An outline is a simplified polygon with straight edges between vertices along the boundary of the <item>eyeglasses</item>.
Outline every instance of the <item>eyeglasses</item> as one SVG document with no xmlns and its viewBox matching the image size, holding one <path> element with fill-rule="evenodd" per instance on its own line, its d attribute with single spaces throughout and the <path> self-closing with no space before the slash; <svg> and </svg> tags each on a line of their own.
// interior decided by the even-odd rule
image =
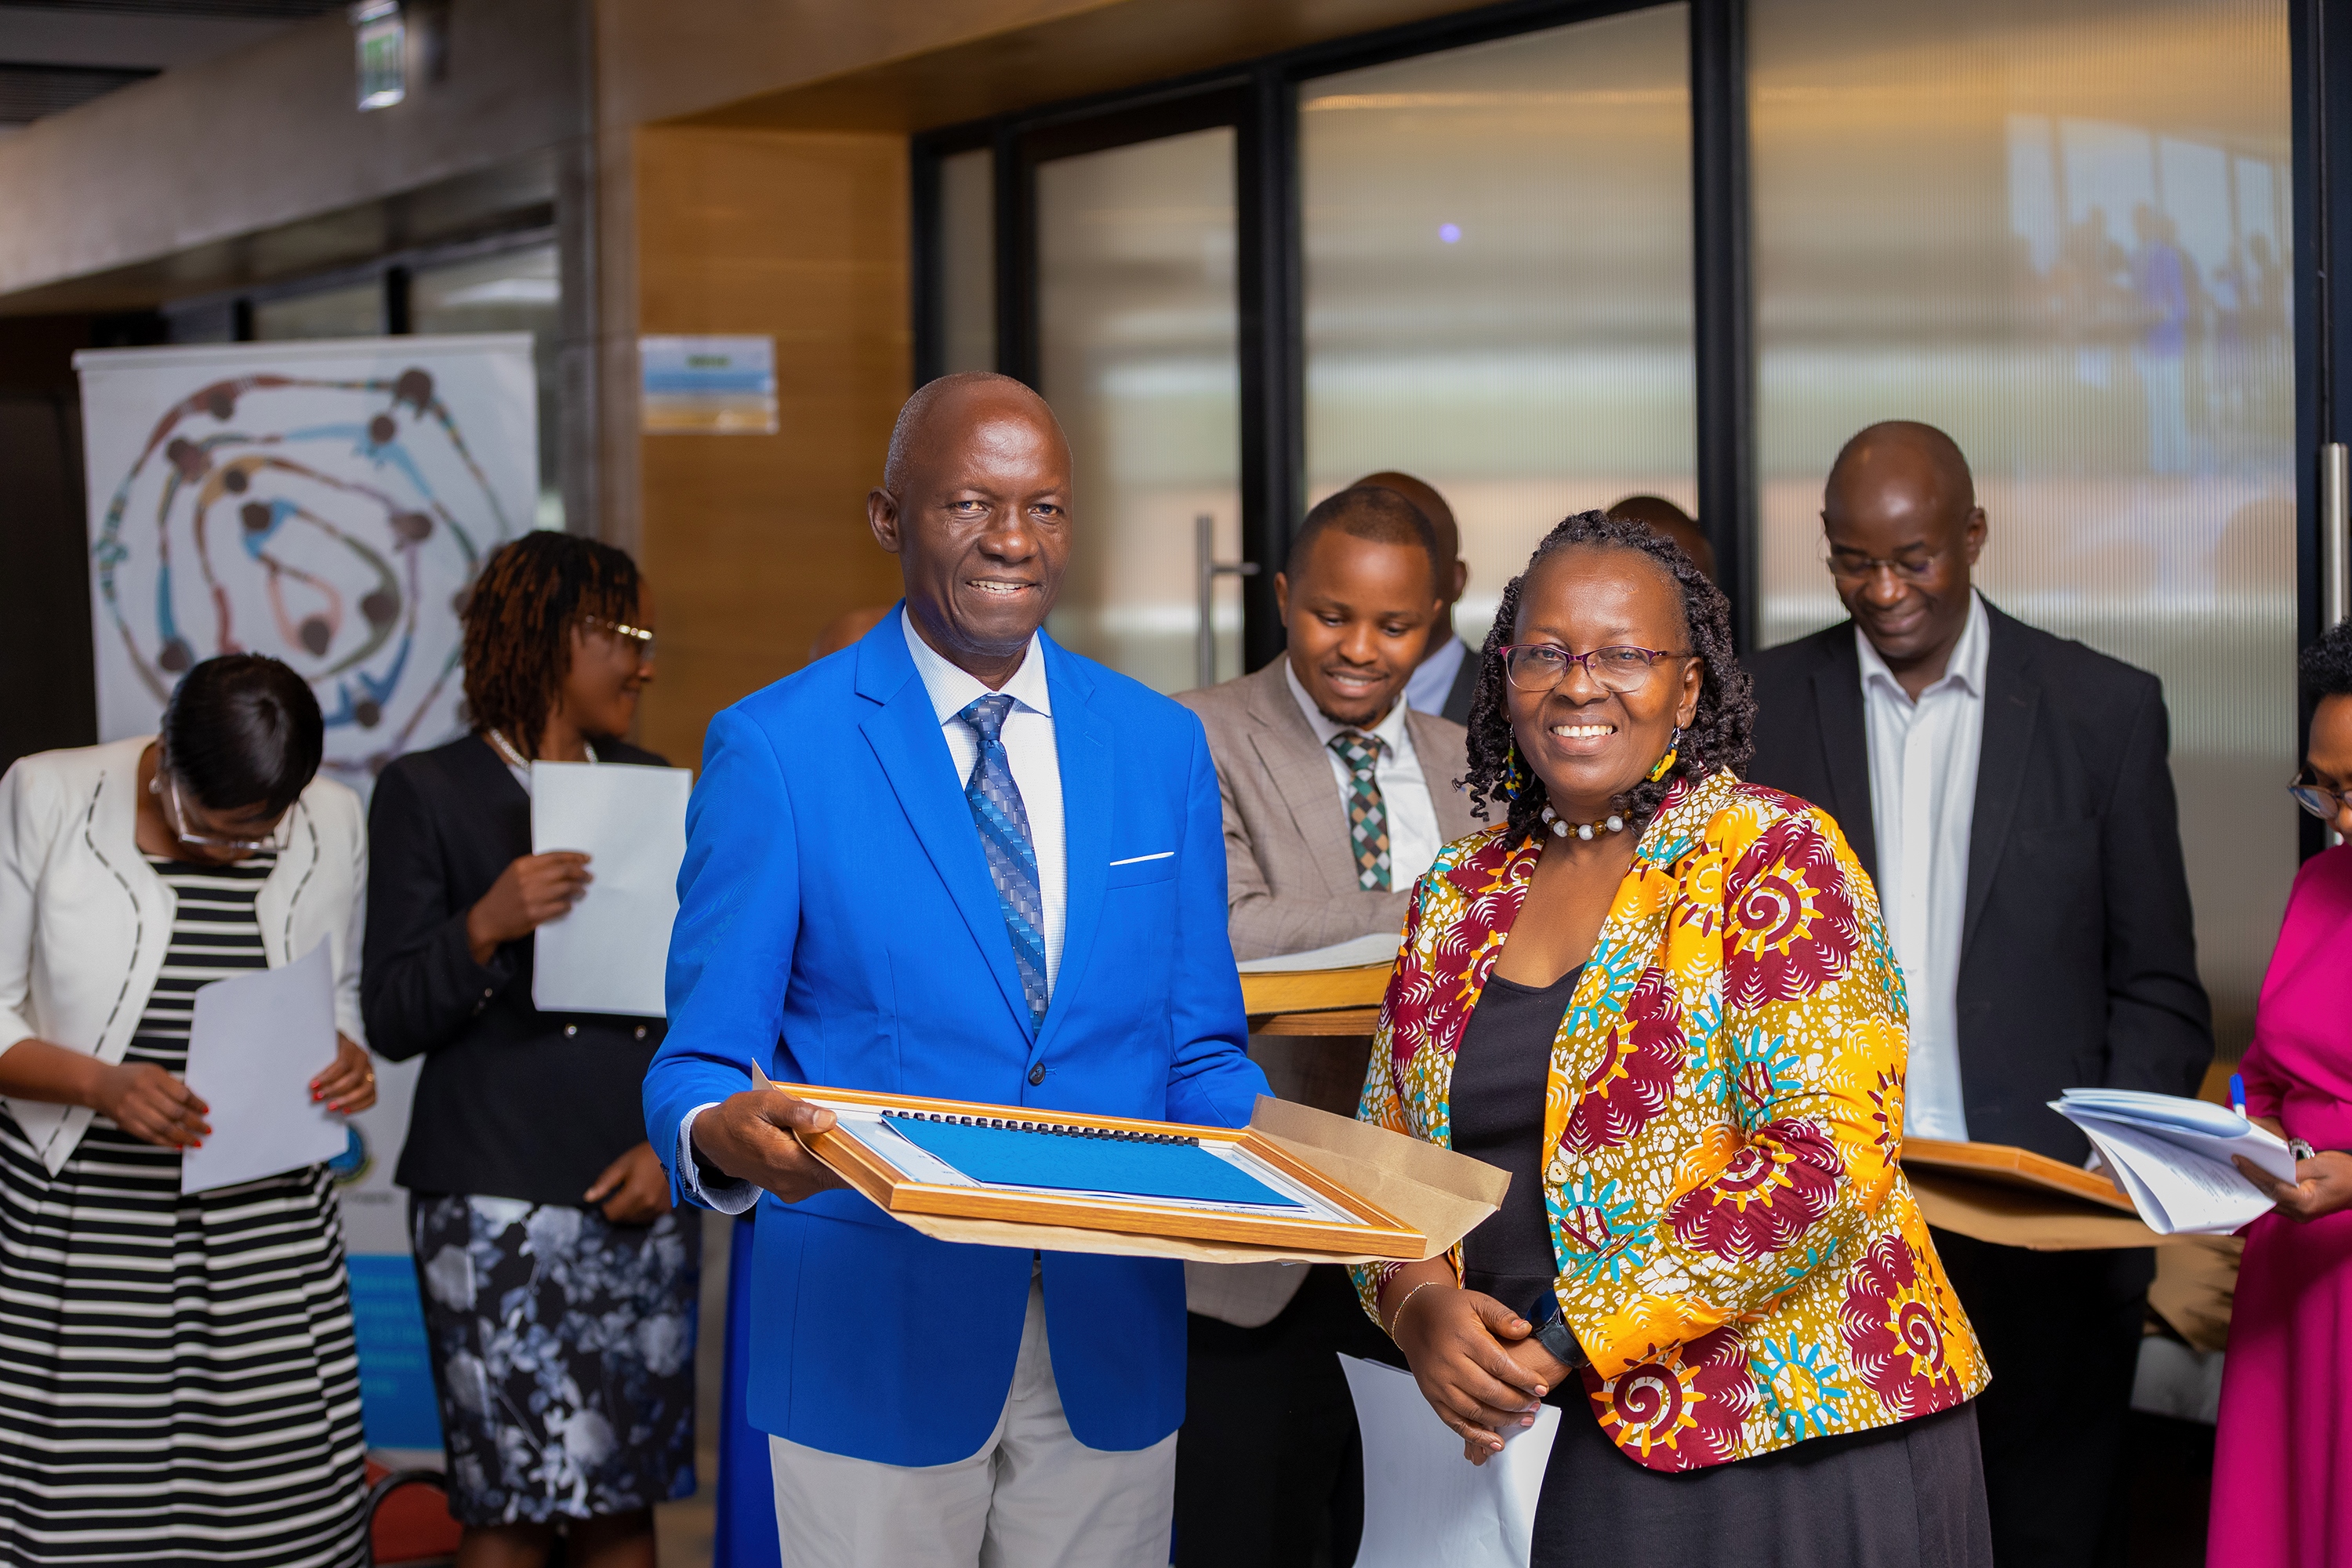
<svg viewBox="0 0 2352 1568">
<path fill-rule="evenodd" d="M 1822 551 L 1822 561 L 1833 578 L 1843 583 L 1866 583 L 1883 570 L 1891 572 L 1899 582 L 1910 584 L 1921 584 L 1933 575 L 1942 559 L 1943 552 L 1918 545 L 1895 557 L 1882 559 L 1829 545 L 1824 539 Z"/>
<path fill-rule="evenodd" d="M 1581 664 L 1594 681 L 1609 691 L 1623 695 L 1640 689 L 1652 679 L 1658 660 L 1692 657 L 1687 653 L 1649 649 L 1632 646 L 1610 646 L 1578 654 L 1554 644 L 1508 645 L 1502 648 L 1509 684 L 1524 691 L 1548 692 L 1559 684 L 1572 665 Z"/>
<path fill-rule="evenodd" d="M 2306 781 L 2305 774 L 2299 773 L 2294 781 L 2288 785 L 2288 792 L 2301 807 L 2312 815 L 2324 820 L 2333 820 L 2351 801 L 2346 793 L 2329 790 Z"/>
<path fill-rule="evenodd" d="M 590 616 L 583 616 L 582 622 L 610 633 L 617 638 L 635 643 L 637 660 L 640 666 L 651 665 L 655 661 L 656 634 L 652 630 Z"/>
<path fill-rule="evenodd" d="M 285 849 L 290 842 L 290 812 L 280 816 L 268 835 L 257 837 L 235 837 L 190 831 L 187 825 L 188 818 L 175 775 L 166 772 L 162 774 L 166 785 L 164 795 L 169 806 L 170 824 L 179 843 L 205 848 L 231 850 L 243 854 Z"/>
</svg>

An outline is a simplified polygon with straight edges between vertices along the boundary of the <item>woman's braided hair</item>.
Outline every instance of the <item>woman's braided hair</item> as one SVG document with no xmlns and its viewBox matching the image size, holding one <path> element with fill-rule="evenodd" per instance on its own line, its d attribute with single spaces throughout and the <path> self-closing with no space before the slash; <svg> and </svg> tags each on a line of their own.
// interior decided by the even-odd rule
<svg viewBox="0 0 2352 1568">
<path fill-rule="evenodd" d="M 1635 551 L 1655 562 L 1670 575 L 1680 594 L 1686 648 L 1703 661 L 1703 678 L 1694 718 L 1677 742 L 1675 761 L 1662 779 L 1643 782 L 1612 799 L 1612 805 L 1637 833 L 1656 811 L 1677 779 L 1703 777 L 1723 768 L 1740 773 L 1751 756 L 1755 707 L 1750 679 L 1736 661 L 1727 599 L 1677 545 L 1640 521 L 1588 510 L 1562 520 L 1538 545 L 1525 572 L 1507 584 L 1485 647 L 1468 717 L 1468 773 L 1461 783 L 1472 795 L 1474 814 L 1486 818 L 1489 802 L 1503 801 L 1513 843 L 1535 830 L 1547 798 L 1540 780 L 1517 753 L 1509 719 L 1504 649 L 1515 637 L 1523 585 L 1538 563 L 1558 552 L 1576 547 Z"/>
<path fill-rule="evenodd" d="M 572 627 L 583 616 L 628 624 L 637 614 L 640 591 L 639 571 L 626 552 L 587 538 L 549 531 L 532 531 L 499 547 L 487 558 L 462 607 L 464 689 L 470 722 L 477 731 L 496 729 L 528 759 L 533 757 L 571 665 Z"/>
</svg>

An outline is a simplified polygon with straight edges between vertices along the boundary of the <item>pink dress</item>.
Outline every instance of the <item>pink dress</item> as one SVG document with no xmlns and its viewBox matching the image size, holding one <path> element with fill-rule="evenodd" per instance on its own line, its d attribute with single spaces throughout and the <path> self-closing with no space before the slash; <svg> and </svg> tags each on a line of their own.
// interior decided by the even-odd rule
<svg viewBox="0 0 2352 1568">
<path fill-rule="evenodd" d="M 2248 1226 L 2224 1365 L 2209 1536 L 2208 1568 L 2317 1568 L 2352 1564 L 2352 1210 L 2299 1226 L 2273 1213 Z M 2298 875 L 2259 1000 L 2254 1039 L 2242 1066 L 2250 1115 L 2280 1117 L 2290 1132 L 2322 1149 L 2352 1149 L 2352 845 L 2314 857 Z"/>
</svg>

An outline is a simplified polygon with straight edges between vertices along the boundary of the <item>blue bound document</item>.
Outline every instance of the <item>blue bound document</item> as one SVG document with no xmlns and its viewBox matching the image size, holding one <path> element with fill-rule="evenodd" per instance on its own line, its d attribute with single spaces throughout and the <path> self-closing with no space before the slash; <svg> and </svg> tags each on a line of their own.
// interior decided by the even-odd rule
<svg viewBox="0 0 2352 1568">
<path fill-rule="evenodd" d="M 892 1131 L 975 1180 L 998 1185 L 1223 1204 L 1244 1204 L 1304 1211 L 1307 1206 L 1187 1140 L 1090 1135 L 1071 1128 L 1028 1128 L 887 1114 L 882 1119 Z"/>
</svg>

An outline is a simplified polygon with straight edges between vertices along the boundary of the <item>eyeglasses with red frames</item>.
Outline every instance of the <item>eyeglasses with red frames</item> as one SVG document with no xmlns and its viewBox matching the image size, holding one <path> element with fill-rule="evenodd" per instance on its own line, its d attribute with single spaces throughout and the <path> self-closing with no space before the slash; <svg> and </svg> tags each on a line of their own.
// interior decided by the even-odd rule
<svg viewBox="0 0 2352 1568">
<path fill-rule="evenodd" d="M 1603 647 L 1580 655 L 1553 643 L 1507 645 L 1501 650 L 1510 685 L 1528 692 L 1548 692 L 1560 683 L 1572 665 L 1581 664 L 1594 681 L 1609 691 L 1622 695 L 1643 689 L 1654 677 L 1659 661 L 1691 658 L 1687 651 L 1657 650 L 1624 645 Z"/>
</svg>

